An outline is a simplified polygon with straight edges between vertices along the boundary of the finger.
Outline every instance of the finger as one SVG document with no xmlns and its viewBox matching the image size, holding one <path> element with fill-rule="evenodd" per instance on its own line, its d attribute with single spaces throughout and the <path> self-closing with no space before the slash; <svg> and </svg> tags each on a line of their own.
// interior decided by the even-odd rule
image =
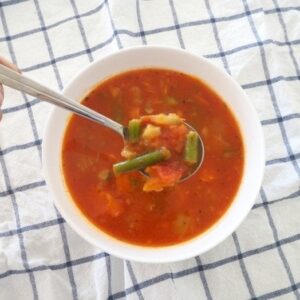
<svg viewBox="0 0 300 300">
<path fill-rule="evenodd" d="M 0 83 L 0 107 L 1 107 L 4 97 L 4 90 L 2 85 Z"/>
<path fill-rule="evenodd" d="M 3 64 L 4 66 L 8 66 L 7 67 L 12 69 L 19 73 L 21 73 L 20 69 L 14 64 L 5 59 L 4 57 L 0 56 L 0 64 Z"/>
</svg>

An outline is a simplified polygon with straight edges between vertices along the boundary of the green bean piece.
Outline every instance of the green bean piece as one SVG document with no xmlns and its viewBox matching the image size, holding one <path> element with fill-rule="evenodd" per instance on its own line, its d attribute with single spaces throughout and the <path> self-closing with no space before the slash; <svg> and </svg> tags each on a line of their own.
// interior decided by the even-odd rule
<svg viewBox="0 0 300 300">
<path fill-rule="evenodd" d="M 196 164 L 198 161 L 198 145 L 199 141 L 197 133 L 195 131 L 192 131 L 188 132 L 186 141 L 185 148 L 184 160 L 189 164 Z"/>
<path fill-rule="evenodd" d="M 170 156 L 170 151 L 164 148 L 162 148 L 162 149 L 142 155 L 130 160 L 125 161 L 117 163 L 113 165 L 113 170 L 115 174 L 119 174 L 131 171 L 144 169 L 148 166 L 153 165 L 164 160 L 168 159 Z"/>
<path fill-rule="evenodd" d="M 140 121 L 136 119 L 133 119 L 129 121 L 128 128 L 128 138 L 129 142 L 134 143 L 138 142 L 139 140 L 140 135 L 141 131 L 141 126 Z"/>
</svg>

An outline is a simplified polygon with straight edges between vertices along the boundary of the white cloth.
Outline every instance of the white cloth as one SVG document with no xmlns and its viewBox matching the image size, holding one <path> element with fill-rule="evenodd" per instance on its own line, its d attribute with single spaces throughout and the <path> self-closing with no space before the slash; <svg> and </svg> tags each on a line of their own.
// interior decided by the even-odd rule
<svg viewBox="0 0 300 300">
<path fill-rule="evenodd" d="M 157 44 L 181 47 L 200 55 L 204 55 L 214 63 L 226 69 L 243 87 L 257 110 L 263 126 L 267 150 L 267 163 L 263 187 L 251 212 L 236 232 L 217 247 L 199 257 L 178 263 L 154 265 L 128 262 L 114 258 L 93 247 L 73 232 L 56 211 L 48 194 L 41 169 L 41 140 L 48 115 L 50 105 L 5 88 L 4 116 L 0 126 L 0 163 L 1 167 L 0 186 L 0 299 L 56 299 L 240 299 L 259 298 L 300 299 L 300 191 L 299 187 L 300 163 L 300 99 L 300 0 L 267 1 L 251 0 L 232 1 L 194 0 L 100 0 L 1 0 L 0 5 L 0 54 L 17 63 L 25 74 L 59 91 L 72 76 L 91 61 L 119 48 L 145 44 Z"/>
</svg>

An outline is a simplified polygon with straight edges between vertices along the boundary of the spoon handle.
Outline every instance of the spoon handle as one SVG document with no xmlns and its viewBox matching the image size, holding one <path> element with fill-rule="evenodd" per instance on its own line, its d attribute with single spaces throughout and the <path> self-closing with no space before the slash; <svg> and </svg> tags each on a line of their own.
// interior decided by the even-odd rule
<svg viewBox="0 0 300 300">
<path fill-rule="evenodd" d="M 30 95 L 39 99 L 43 100 L 60 107 L 99 123 L 106 127 L 110 128 L 123 136 L 124 136 L 124 127 L 120 124 L 89 108 L 62 95 L 46 87 L 31 79 L 8 68 L 0 64 L 0 83 Z"/>
</svg>

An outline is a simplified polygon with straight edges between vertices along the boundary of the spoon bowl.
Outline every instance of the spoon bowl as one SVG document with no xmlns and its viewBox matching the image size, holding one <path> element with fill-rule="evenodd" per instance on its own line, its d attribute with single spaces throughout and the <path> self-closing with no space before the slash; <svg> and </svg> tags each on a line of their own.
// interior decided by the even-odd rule
<svg viewBox="0 0 300 300">
<path fill-rule="evenodd" d="M 196 132 L 198 139 L 198 152 L 199 154 L 197 163 L 192 172 L 181 178 L 180 182 L 182 182 L 188 179 L 195 174 L 199 170 L 202 165 L 204 158 L 205 154 L 205 150 L 204 146 L 203 141 L 197 130 L 194 128 L 189 124 L 185 122 L 184 123 L 188 128 L 190 130 Z"/>
</svg>

